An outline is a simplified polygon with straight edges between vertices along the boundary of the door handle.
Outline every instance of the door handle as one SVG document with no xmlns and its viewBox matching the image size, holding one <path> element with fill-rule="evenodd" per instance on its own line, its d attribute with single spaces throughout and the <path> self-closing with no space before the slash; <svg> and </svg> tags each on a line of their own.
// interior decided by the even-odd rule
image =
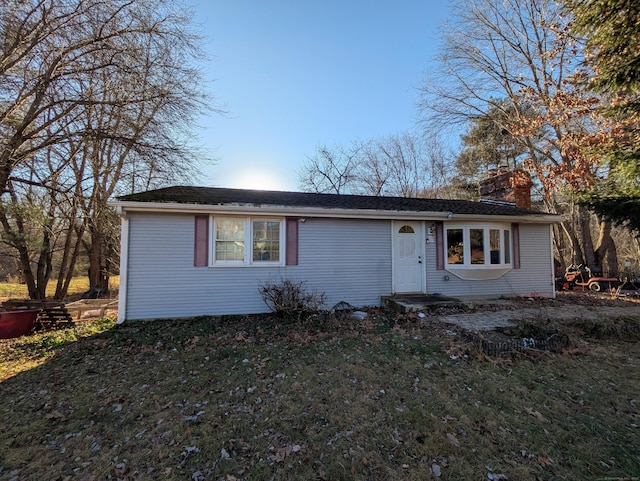
<svg viewBox="0 0 640 481">
<path fill-rule="evenodd" d="M 420 256 L 418 256 L 418 263 L 421 264 L 422 264 L 422 257 Z"/>
</svg>

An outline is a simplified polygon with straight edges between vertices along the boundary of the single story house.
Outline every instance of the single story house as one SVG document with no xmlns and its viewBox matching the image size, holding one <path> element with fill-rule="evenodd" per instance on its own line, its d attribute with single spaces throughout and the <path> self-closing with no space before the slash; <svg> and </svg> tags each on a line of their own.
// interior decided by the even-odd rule
<svg viewBox="0 0 640 481">
<path fill-rule="evenodd" d="M 381 297 L 403 293 L 437 293 L 448 296 L 555 296 L 551 228 L 558 216 L 523 209 L 504 202 L 361 196 L 176 186 L 119 197 L 114 203 L 122 222 L 119 320 L 259 313 L 268 311 L 259 292 L 260 284 L 287 279 L 306 282 L 306 287 L 325 293 L 327 309 L 343 300 L 357 307 L 380 305 Z"/>
</svg>

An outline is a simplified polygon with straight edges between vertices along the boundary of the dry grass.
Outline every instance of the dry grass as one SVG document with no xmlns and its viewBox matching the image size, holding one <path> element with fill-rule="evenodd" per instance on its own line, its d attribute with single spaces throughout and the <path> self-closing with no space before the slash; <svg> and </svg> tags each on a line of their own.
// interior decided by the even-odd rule
<svg viewBox="0 0 640 481">
<path fill-rule="evenodd" d="M 159 321 L 114 327 L 112 323 L 85 324 L 73 330 L 42 334 L 0 343 L 0 417 L 0 480 L 105 480 L 164 479 L 205 480 L 325 479 L 330 480 L 421 480 L 438 478 L 445 480 L 542 480 L 629 479 L 640 475 L 639 418 L 640 388 L 640 345 L 615 339 L 581 338 L 572 330 L 573 347 L 561 353 L 530 352 L 514 358 L 490 359 L 474 352 L 436 322 L 388 315 L 374 310 L 364 323 L 325 314 L 294 325 L 259 317 Z"/>
<path fill-rule="evenodd" d="M 28 298 L 28 292 L 26 284 L 1 282 L 0 285 L 0 300 L 4 301 L 5 300 L 15 298 L 19 299 Z M 85 277 L 77 277 L 72 279 L 69 289 L 68 296 L 85 292 L 89 289 L 89 280 Z M 56 285 L 56 281 L 51 281 L 47 286 L 47 296 L 51 297 L 55 294 Z M 115 276 L 110 279 L 109 285 L 112 290 L 117 291 L 119 283 L 119 276 Z"/>
</svg>

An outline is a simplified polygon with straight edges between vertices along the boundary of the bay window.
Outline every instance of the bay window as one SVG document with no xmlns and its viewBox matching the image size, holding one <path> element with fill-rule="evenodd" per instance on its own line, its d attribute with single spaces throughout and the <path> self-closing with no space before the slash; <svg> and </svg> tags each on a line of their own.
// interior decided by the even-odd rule
<svg viewBox="0 0 640 481">
<path fill-rule="evenodd" d="M 469 240 L 470 256 L 469 256 L 471 264 L 478 265 L 485 265 L 485 254 L 484 249 L 485 243 L 484 241 L 485 233 L 484 229 L 469 229 Z"/>
<path fill-rule="evenodd" d="M 464 252 L 463 233 L 463 229 L 447 229 L 447 233 L 446 237 L 447 241 L 447 264 L 464 264 Z"/>
<path fill-rule="evenodd" d="M 512 255 L 511 228 L 509 224 L 485 224 L 481 225 L 445 225 L 444 246 L 446 263 L 445 268 L 465 279 L 486 279 L 498 277 L 502 275 L 512 268 L 511 263 Z"/>
</svg>

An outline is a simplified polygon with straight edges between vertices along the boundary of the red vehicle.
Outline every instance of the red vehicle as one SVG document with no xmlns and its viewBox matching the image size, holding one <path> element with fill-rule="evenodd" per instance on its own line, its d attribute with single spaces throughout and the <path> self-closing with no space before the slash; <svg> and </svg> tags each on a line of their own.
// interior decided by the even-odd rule
<svg viewBox="0 0 640 481">
<path fill-rule="evenodd" d="M 566 268 L 564 278 L 560 280 L 559 288 L 571 290 L 577 287 L 586 288 L 592 291 L 597 292 L 612 288 L 616 288 L 620 283 L 619 278 L 609 277 L 604 277 L 601 270 L 595 267 L 581 265 L 571 265 Z"/>
</svg>

